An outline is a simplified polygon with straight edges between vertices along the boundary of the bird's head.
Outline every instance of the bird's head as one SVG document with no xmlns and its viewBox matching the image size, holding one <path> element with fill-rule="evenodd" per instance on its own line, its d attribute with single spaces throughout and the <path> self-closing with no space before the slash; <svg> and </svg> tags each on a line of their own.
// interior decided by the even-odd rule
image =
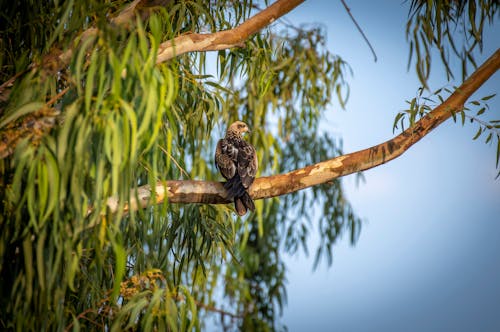
<svg viewBox="0 0 500 332">
<path fill-rule="evenodd" d="M 233 123 L 232 123 L 228 129 L 228 132 L 232 132 L 237 133 L 240 135 L 246 132 L 250 133 L 250 130 L 247 124 L 241 121 L 237 121 Z"/>
</svg>

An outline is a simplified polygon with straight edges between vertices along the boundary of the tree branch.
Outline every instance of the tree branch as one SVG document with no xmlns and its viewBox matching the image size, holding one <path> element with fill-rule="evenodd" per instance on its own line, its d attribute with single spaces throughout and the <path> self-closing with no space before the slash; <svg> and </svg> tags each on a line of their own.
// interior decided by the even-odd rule
<svg viewBox="0 0 500 332">
<path fill-rule="evenodd" d="M 352 14 L 350 9 L 345 1 L 346 0 L 341 0 L 341 2 L 346 10 L 348 14 L 358 30 L 369 47 L 374 57 L 374 61 L 377 62 L 377 56 L 375 51 L 373 47 L 366 36 L 364 32 Z"/>
<path fill-rule="evenodd" d="M 220 50 L 240 46 L 249 37 L 287 13 L 305 0 L 279 0 L 250 18 L 235 28 L 214 33 L 204 34 L 195 33 L 178 36 L 172 40 L 160 44 L 157 57 L 157 63 L 161 63 L 180 55 L 188 52 Z M 40 127 L 44 130 L 33 133 L 27 132 L 22 124 L 8 131 L 0 132 L 0 160 L 13 153 L 19 141 L 23 138 L 29 136 L 39 138 L 53 127 L 55 123 L 54 119 L 40 118 L 35 118 L 24 121 L 34 127 Z M 124 25 L 130 21 L 136 11 L 147 5 L 148 1 L 144 0 L 135 0 L 121 12 L 118 16 L 111 20 L 112 24 Z M 53 66 L 57 66 L 56 71 L 60 70 L 68 64 L 72 57 L 74 48 L 71 47 L 58 55 L 48 56 Z M 8 99 L 10 91 L 6 89 L 12 87 L 19 74 L 0 85 L 0 101 Z M 98 28 L 89 28 L 82 33 L 77 40 L 81 43 L 88 38 L 94 36 L 98 33 Z M 150 1 L 150 4 L 162 4 L 169 0 Z M 64 89 L 60 97 L 66 93 L 69 89 Z"/>
<path fill-rule="evenodd" d="M 278 18 L 284 15 L 305 1 L 303 0 L 279 0 L 250 18 L 238 26 L 232 29 L 218 32 L 205 34 L 195 33 L 182 35 L 160 44 L 157 56 L 157 63 L 163 62 L 185 53 L 199 51 L 213 51 L 242 46 L 242 43 L 252 35 L 273 22 Z"/>
<path fill-rule="evenodd" d="M 250 188 L 250 194 L 253 199 L 269 198 L 295 192 L 316 185 L 328 182 L 339 177 L 366 170 L 383 164 L 400 156 L 414 144 L 457 112 L 462 109 L 467 99 L 495 73 L 500 67 L 500 48 L 488 59 L 451 95 L 441 104 L 426 115 L 411 127 L 392 139 L 372 147 L 315 164 L 283 174 L 258 178 Z M 156 203 L 161 203 L 166 199 L 172 203 L 206 203 L 210 204 L 231 203 L 225 197 L 225 191 L 221 182 L 207 181 L 179 180 L 158 181 L 154 189 L 147 185 L 139 187 L 137 193 L 138 200 L 132 198 L 130 203 L 125 205 L 125 211 L 148 207 L 153 194 Z M 110 210 L 114 212 L 119 208 L 118 200 L 113 197 L 108 199 L 107 204 Z"/>
</svg>

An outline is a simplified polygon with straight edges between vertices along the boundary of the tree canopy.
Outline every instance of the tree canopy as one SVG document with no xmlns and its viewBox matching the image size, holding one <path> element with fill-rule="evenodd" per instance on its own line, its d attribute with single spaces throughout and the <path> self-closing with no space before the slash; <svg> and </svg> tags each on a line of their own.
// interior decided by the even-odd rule
<svg viewBox="0 0 500 332">
<path fill-rule="evenodd" d="M 444 62 L 448 78 L 461 74 L 465 82 L 454 90 L 434 92 L 439 104 L 433 109 L 414 100 L 407 111 L 396 115 L 394 127 L 405 129 L 391 140 L 344 156 L 341 139 L 319 129 L 326 109 L 334 100 L 342 108 L 349 99 L 348 78 L 351 70 L 345 60 L 325 47 L 325 32 L 321 25 L 295 26 L 280 18 L 303 1 L 280 0 L 268 5 L 245 0 L 197 1 L 145 0 L 122 1 L 27 1 L 1 3 L 0 40 L 0 268 L 1 328 L 21 330 L 103 329 L 118 330 L 202 330 L 207 317 L 219 316 L 221 328 L 249 330 L 277 330 L 276 319 L 286 302 L 284 254 L 308 249 L 306 243 L 312 229 L 318 229 L 322 241 L 315 250 L 315 266 L 324 259 L 331 264 L 333 246 L 344 233 L 355 243 L 362 223 L 345 196 L 340 178 L 391 161 L 448 118 L 476 121 L 480 128 L 477 134 L 497 143 L 497 168 L 500 152 L 500 121 L 479 118 L 488 111 L 488 95 L 466 107 L 467 100 L 500 66 L 500 51 L 496 51 L 484 64 L 477 64 L 474 57 L 482 48 L 483 27 L 498 17 L 498 1 L 413 1 L 408 4 L 409 69 L 414 67 L 425 90 L 434 57 Z M 258 177 L 250 191 L 257 208 L 249 217 L 239 218 L 227 202 L 213 159 L 216 144 L 230 122 L 242 119 L 252 127 L 251 143 L 256 147 L 259 161 Z M 448 64 L 454 59 L 462 61 L 461 72 L 456 74 Z M 308 208 L 313 202 L 321 207 L 320 215 Z"/>
</svg>

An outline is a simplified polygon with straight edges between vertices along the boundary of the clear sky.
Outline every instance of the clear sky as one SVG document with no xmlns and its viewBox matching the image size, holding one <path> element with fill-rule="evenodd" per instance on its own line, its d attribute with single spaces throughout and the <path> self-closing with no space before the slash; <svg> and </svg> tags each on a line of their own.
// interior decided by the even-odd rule
<svg viewBox="0 0 500 332">
<path fill-rule="evenodd" d="M 500 331 L 500 179 L 495 181 L 495 145 L 485 145 L 483 141 L 471 141 L 478 127 L 471 125 L 462 126 L 449 120 L 420 141 L 398 159 L 365 172 L 366 183 L 356 187 L 353 175 L 343 179 L 350 200 L 358 214 L 365 220 L 357 245 L 350 247 L 347 235 L 335 248 L 333 265 L 329 268 L 323 264 L 312 272 L 313 256 L 288 257 L 288 302 L 282 320 L 291 332 L 298 331 Z M 345 112 L 334 105 L 327 111 L 325 128 L 343 137 L 345 153 L 369 147 L 393 137 L 392 126 L 395 115 L 406 107 L 405 101 L 416 96 L 419 83 L 413 70 L 407 71 L 408 47 L 404 32 L 409 4 L 402 1 L 359 1 L 349 0 L 348 4 L 376 51 L 379 60 L 375 63 L 369 49 L 349 18 L 340 1 L 307 1 L 286 16 L 292 22 L 324 23 L 328 31 L 328 47 L 351 65 L 355 75 L 349 79 L 351 94 Z M 486 36 L 485 51 L 478 59 L 479 64 L 500 46 L 500 26 L 499 22 Z M 500 91 L 500 73 L 498 73 L 474 95 L 478 98 Z M 430 87 L 434 90 L 447 84 L 446 77 L 436 61 Z M 500 95 L 490 101 L 492 118 L 500 119 Z M 317 238 L 311 238 L 310 249 L 314 248 Z"/>
</svg>

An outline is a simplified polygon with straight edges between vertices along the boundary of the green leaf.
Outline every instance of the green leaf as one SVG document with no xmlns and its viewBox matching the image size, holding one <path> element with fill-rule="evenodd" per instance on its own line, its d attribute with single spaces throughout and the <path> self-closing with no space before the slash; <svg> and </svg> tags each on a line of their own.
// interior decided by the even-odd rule
<svg viewBox="0 0 500 332">
<path fill-rule="evenodd" d="M 85 87 L 85 106 L 86 112 L 90 111 L 91 102 L 91 98 L 93 93 L 94 87 L 94 79 L 97 68 L 98 62 L 98 52 L 94 51 L 91 56 L 90 59 L 90 65 L 87 72 L 87 77 Z"/>
<path fill-rule="evenodd" d="M 27 237 L 22 241 L 24 263 L 26 274 L 24 281 L 26 285 L 26 301 L 31 301 L 33 293 L 33 283 L 34 271 L 32 241 L 31 237 Z"/>
<path fill-rule="evenodd" d="M 146 129 L 142 127 L 147 125 L 147 123 L 142 123 L 138 131 L 137 126 L 137 118 L 135 113 L 131 106 L 123 100 L 121 99 L 119 100 L 122 110 L 123 110 L 130 125 L 130 138 L 126 141 L 130 141 L 130 145 L 128 149 L 125 150 L 130 152 L 129 159 L 134 161 L 137 148 L 137 143 L 138 139 L 137 136 L 141 135 L 141 127 L 143 132 Z"/>
<path fill-rule="evenodd" d="M 481 99 L 481 100 L 485 101 L 490 99 L 496 96 L 496 92 L 495 94 L 493 94 L 486 96 L 482 98 Z"/>
<path fill-rule="evenodd" d="M 398 127 L 397 126 L 399 121 L 404 117 L 404 113 L 401 113 L 401 112 L 397 114 L 394 120 L 393 127 L 393 134 Z"/>
<path fill-rule="evenodd" d="M 45 264 L 46 264 L 44 255 L 45 251 L 45 245 L 46 245 L 45 241 L 47 233 L 44 231 L 39 234 L 39 238 L 37 239 L 36 252 L 36 264 L 38 275 L 39 287 L 43 292 L 46 288 L 46 283 Z"/>
<path fill-rule="evenodd" d="M 113 290 L 111 295 L 112 301 L 115 301 L 120 291 L 120 285 L 124 275 L 125 275 L 126 259 L 127 255 L 125 250 L 122 245 L 118 243 L 118 241 L 111 232 L 108 231 L 108 236 L 112 245 L 113 251 L 115 255 L 115 264 L 114 275 Z"/>
<path fill-rule="evenodd" d="M 473 138 L 473 140 L 476 140 L 481 134 L 483 130 L 482 127 L 479 127 L 477 132 Z"/>
<path fill-rule="evenodd" d="M 460 112 L 462 125 L 463 126 L 465 125 L 465 121 L 466 117 L 465 113 L 462 109 Z"/>
<path fill-rule="evenodd" d="M 487 137 L 485 141 L 485 144 L 487 144 L 491 141 L 493 133 L 491 132 L 490 132 Z"/>
<path fill-rule="evenodd" d="M 500 167 L 499 166 L 500 158 L 500 135 L 497 134 L 497 143 L 496 160 L 496 168 Z"/>
<path fill-rule="evenodd" d="M 49 49 L 55 41 L 56 39 L 60 38 L 63 33 L 64 29 L 66 29 L 68 24 L 68 20 L 70 19 L 73 6 L 74 6 L 74 0 L 70 0 L 69 2 L 65 4 L 65 9 L 63 14 L 58 20 L 58 24 L 57 26 L 51 34 L 51 35 L 45 46 L 47 52 Z"/>
<path fill-rule="evenodd" d="M 27 114 L 32 113 L 41 109 L 45 106 L 45 103 L 41 102 L 29 102 L 31 103 L 26 104 L 15 110 L 9 113 L 1 119 L 0 124 L 0 128 L 4 127 L 8 124 Z"/>
<path fill-rule="evenodd" d="M 83 70 L 85 63 L 85 58 L 87 54 L 89 46 L 93 44 L 96 38 L 96 37 L 91 35 L 81 42 L 78 48 L 78 52 L 74 61 L 76 82 L 76 86 L 79 94 L 82 94 L 82 86 L 81 88 L 82 80 Z"/>
<path fill-rule="evenodd" d="M 486 108 L 487 107 L 482 107 L 477 113 L 476 115 L 479 116 L 485 112 Z"/>
</svg>

